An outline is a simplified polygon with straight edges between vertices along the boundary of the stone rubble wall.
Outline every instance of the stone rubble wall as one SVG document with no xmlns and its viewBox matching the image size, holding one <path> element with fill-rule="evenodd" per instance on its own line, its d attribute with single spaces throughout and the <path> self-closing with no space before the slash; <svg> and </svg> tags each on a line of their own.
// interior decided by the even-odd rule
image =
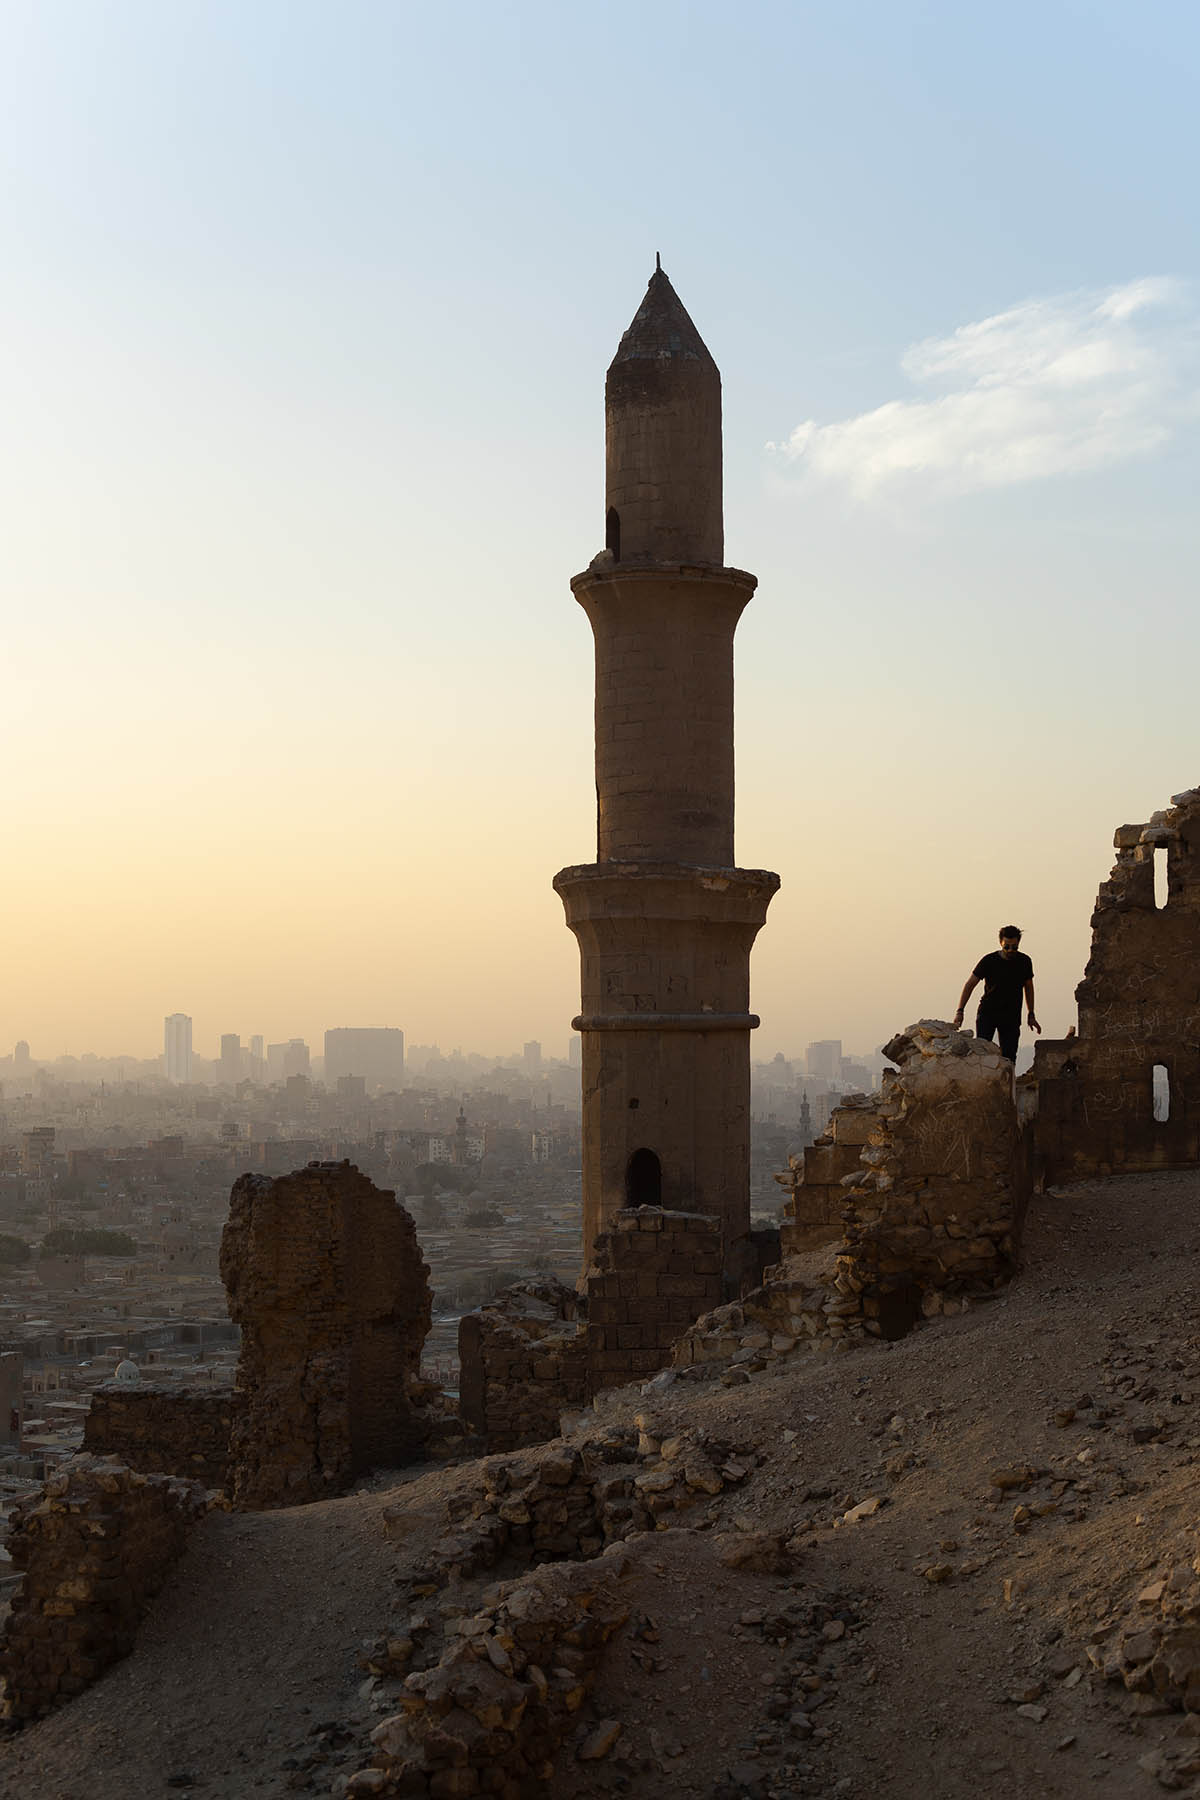
<svg viewBox="0 0 1200 1800">
<path fill-rule="evenodd" d="M 236 1505 L 263 1509 L 323 1498 L 343 1491 L 371 1467 L 398 1467 L 421 1453 L 428 1432 L 418 1362 L 431 1319 L 431 1290 L 412 1219 L 389 1191 L 381 1190 L 349 1163 L 315 1163 L 286 1176 L 244 1175 L 234 1185 L 221 1248 L 221 1272 L 228 1293 L 230 1314 L 243 1332 L 236 1384 L 242 1403 L 234 1419 L 231 1443 Z"/>
<path fill-rule="evenodd" d="M 1200 1163 L 1200 788 L 1174 795 L 1170 808 L 1155 813 L 1147 825 L 1122 825 L 1115 833 L 1116 862 L 1107 881 L 1100 885 L 1092 918 L 1092 946 L 1084 978 L 1077 988 L 1078 1036 L 1037 1042 L 1032 1076 L 1027 1078 L 1039 1172 L 1046 1183 Z M 1170 1081 L 1169 1119 L 1154 1118 L 1153 1069 L 1164 1066 Z M 1167 905 L 1155 906 L 1155 851 L 1167 856 Z"/>
<path fill-rule="evenodd" d="M 1029 1146 L 1018 1125 L 1011 1067 L 994 1047 L 943 1022 L 926 1020 L 910 1027 L 886 1048 L 899 1070 L 885 1073 L 880 1095 L 849 1105 L 829 1148 L 855 1159 L 840 1181 L 839 1228 L 834 1270 L 826 1281 L 814 1276 L 794 1252 L 755 1291 L 700 1318 L 674 1347 L 676 1367 L 726 1363 L 750 1373 L 770 1359 L 801 1349 L 823 1353 L 847 1347 L 869 1335 L 895 1339 L 923 1317 L 960 1312 L 1004 1284 L 1015 1270 L 1030 1185 Z M 786 1243 L 805 1229 L 794 1211 L 784 1225 Z M 793 1188 L 799 1202 L 806 1182 Z"/>
<path fill-rule="evenodd" d="M 876 1123 L 872 1099 L 860 1094 L 848 1096 L 832 1113 L 827 1131 L 798 1156 L 789 1156 L 789 1170 L 774 1177 L 788 1192 L 781 1225 L 781 1250 L 784 1258 L 840 1240 L 842 1233 L 842 1213 L 845 1201 L 845 1178 L 858 1170 L 862 1151 Z"/>
<path fill-rule="evenodd" d="M 697 1316 L 720 1303 L 723 1296 L 721 1221 L 708 1215 L 645 1207 L 613 1213 L 610 1229 L 597 1238 L 586 1280 L 589 1393 L 643 1379 L 671 1363 L 672 1345 Z"/>
<path fill-rule="evenodd" d="M 376 1751 L 371 1766 L 352 1775 L 342 1791 L 347 1795 L 466 1796 L 487 1793 L 514 1800 L 542 1791 L 553 1775 L 553 1757 L 570 1731 L 593 1684 L 609 1640 L 629 1616 L 615 1588 L 622 1570 L 611 1558 L 585 1564 L 559 1564 L 489 1589 L 479 1612 L 451 1620 L 452 1634 L 437 1666 L 407 1676 L 400 1710 L 371 1732 Z"/>
<path fill-rule="evenodd" d="M 459 1326 L 460 1405 L 464 1421 L 485 1440 L 490 1450 L 504 1451 L 556 1437 L 563 1408 L 584 1406 L 588 1400 L 587 1338 L 579 1323 L 577 1295 L 563 1283 L 517 1284 L 495 1303 L 464 1316 Z"/>
<path fill-rule="evenodd" d="M 989 1291 L 1004 1284 L 1015 1271 L 1029 1191 L 1028 1159 L 1017 1118 L 1011 1064 L 990 1044 L 941 1021 L 923 1019 L 893 1040 L 884 1053 L 900 1067 L 884 1074 L 875 1125 L 861 1153 L 862 1173 L 847 1181 L 843 1249 L 837 1258 L 839 1291 L 858 1297 L 865 1318 L 879 1321 L 888 1337 L 916 1318 L 916 1309 L 938 1311 L 937 1295 Z"/>
<path fill-rule="evenodd" d="M 519 1284 L 494 1304 L 462 1318 L 459 1333 L 461 1411 L 464 1419 L 491 1450 L 506 1451 L 557 1436 L 563 1411 L 585 1406 L 599 1391 L 648 1377 L 671 1363 L 672 1345 L 696 1317 L 721 1301 L 723 1285 L 720 1221 L 712 1216 L 643 1207 L 615 1212 L 610 1229 L 597 1238 L 582 1298 L 560 1283 Z"/>
<path fill-rule="evenodd" d="M 84 1429 L 83 1450 L 98 1456 L 115 1456 L 129 1468 L 142 1473 L 161 1473 L 199 1481 L 207 1487 L 227 1490 L 231 1484 L 229 1453 L 233 1417 L 240 1400 L 231 1387 L 197 1391 L 152 1384 L 109 1381 L 93 1391 Z"/>
<path fill-rule="evenodd" d="M 137 1473 L 115 1460 L 80 1454 L 63 1465 L 46 1482 L 39 1494 L 19 1503 L 11 1514 L 8 1547 L 15 1567 L 23 1574 L 0 1644 L 0 1670 L 5 1690 L 0 1712 L 14 1723 L 36 1718 L 79 1693 L 131 1650 L 138 1624 L 183 1549 L 191 1528 L 215 1500 L 213 1494 L 198 1484 L 161 1475 Z"/>
</svg>

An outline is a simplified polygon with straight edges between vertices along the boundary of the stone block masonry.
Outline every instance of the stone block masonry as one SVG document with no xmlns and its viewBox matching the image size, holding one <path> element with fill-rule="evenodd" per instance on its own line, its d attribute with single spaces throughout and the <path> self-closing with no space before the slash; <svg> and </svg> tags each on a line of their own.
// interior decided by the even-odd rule
<svg viewBox="0 0 1200 1800">
<path fill-rule="evenodd" d="M 229 1450 L 233 1416 L 241 1401 L 231 1388 L 193 1391 L 146 1383 L 130 1384 L 112 1381 L 94 1390 L 84 1429 L 84 1449 L 92 1454 L 116 1456 L 131 1469 L 143 1473 L 161 1473 L 195 1480 L 208 1487 L 225 1490 L 231 1485 Z"/>
<path fill-rule="evenodd" d="M 390 1192 L 381 1190 L 349 1163 L 317 1163 L 280 1178 L 246 1174 L 235 1183 L 221 1248 L 221 1268 L 231 1316 L 243 1331 L 236 1386 L 240 1399 L 231 1437 L 234 1502 L 241 1508 L 261 1508 L 294 1504 L 340 1493 L 371 1467 L 398 1467 L 421 1452 L 428 1427 L 422 1407 L 428 1396 L 418 1374 L 421 1349 L 431 1321 L 431 1291 L 412 1219 Z"/>
<path fill-rule="evenodd" d="M 114 1460 L 83 1455 L 75 1457 L 49 1478 L 38 1495 L 17 1505 L 10 1520 L 9 1549 L 14 1565 L 23 1575 L 0 1645 L 0 1674 L 3 1678 L 2 1716 L 17 1723 L 36 1718 L 80 1692 L 132 1649 L 138 1622 L 182 1551 L 191 1528 L 215 1498 L 199 1484 L 135 1472 Z"/>
<path fill-rule="evenodd" d="M 642 1380 L 671 1363 L 673 1345 L 697 1316 L 719 1304 L 723 1293 L 721 1220 L 708 1215 L 641 1207 L 616 1211 L 609 1229 L 598 1236 L 582 1299 L 564 1286 L 517 1286 L 496 1304 L 464 1317 L 459 1328 L 462 1416 L 492 1450 L 506 1451 L 556 1436 L 562 1410 L 584 1406 L 601 1390 Z"/>
<path fill-rule="evenodd" d="M 612 1216 L 611 1229 L 599 1235 L 594 1247 L 594 1265 L 586 1277 L 589 1393 L 645 1378 L 670 1363 L 672 1346 L 697 1316 L 719 1304 L 722 1298 L 721 1220 L 706 1215 L 644 1207 L 618 1211 Z"/>
<path fill-rule="evenodd" d="M 832 1113 L 827 1131 L 798 1156 L 789 1157 L 789 1171 L 776 1175 L 775 1180 L 788 1191 L 781 1227 L 781 1250 L 786 1257 L 841 1240 L 846 1177 L 859 1170 L 862 1147 L 867 1143 L 876 1121 L 872 1100 L 862 1094 L 849 1096 Z"/>
</svg>

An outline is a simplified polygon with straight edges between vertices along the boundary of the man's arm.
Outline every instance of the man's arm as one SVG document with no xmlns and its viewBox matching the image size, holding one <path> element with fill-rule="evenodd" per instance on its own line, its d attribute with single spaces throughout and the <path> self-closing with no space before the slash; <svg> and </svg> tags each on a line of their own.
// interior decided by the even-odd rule
<svg viewBox="0 0 1200 1800">
<path fill-rule="evenodd" d="M 965 1008 L 972 993 L 981 980 L 980 976 L 972 972 L 962 989 L 958 1006 L 952 1023 L 957 1027 L 961 1025 L 964 1015 Z"/>
<path fill-rule="evenodd" d="M 1040 1035 L 1042 1029 L 1035 1016 L 1034 983 L 1032 977 L 1024 985 L 1024 995 L 1028 1012 L 1028 1025 Z"/>
</svg>

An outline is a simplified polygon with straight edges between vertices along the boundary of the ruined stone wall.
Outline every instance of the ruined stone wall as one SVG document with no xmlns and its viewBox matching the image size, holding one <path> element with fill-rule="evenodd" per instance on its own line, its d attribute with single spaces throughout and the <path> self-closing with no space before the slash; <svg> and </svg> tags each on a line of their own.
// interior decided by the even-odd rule
<svg viewBox="0 0 1200 1800">
<path fill-rule="evenodd" d="M 641 1379 L 670 1364 L 672 1345 L 697 1316 L 720 1303 L 723 1296 L 720 1221 L 702 1214 L 641 1207 L 615 1212 L 610 1229 L 596 1238 L 592 1267 L 586 1276 L 589 1385 L 591 1393 Z"/>
<path fill-rule="evenodd" d="M 925 1020 L 899 1035 L 884 1051 L 900 1068 L 885 1074 L 880 1095 L 846 1110 L 846 1136 L 859 1141 L 826 1147 L 855 1162 L 821 1204 L 840 1219 L 835 1241 L 833 1221 L 811 1228 L 836 1252 L 829 1276 L 815 1276 L 793 1248 L 752 1292 L 699 1318 L 674 1348 L 676 1367 L 730 1362 L 729 1379 L 796 1350 L 835 1351 L 869 1335 L 896 1338 L 922 1317 L 961 1311 L 976 1294 L 993 1292 L 1014 1273 L 1031 1182 L 1029 1144 L 1019 1127 L 1010 1064 L 990 1045 L 941 1021 Z M 785 1241 L 806 1250 L 808 1226 L 793 1216 L 784 1226 Z M 802 1205 L 806 1182 L 794 1190 Z"/>
<path fill-rule="evenodd" d="M 866 1095 L 853 1095 L 844 1100 L 832 1113 L 827 1131 L 798 1156 L 789 1156 L 789 1170 L 774 1177 L 788 1192 L 781 1224 L 781 1250 L 785 1257 L 840 1240 L 847 1179 L 859 1170 L 861 1150 L 868 1141 L 876 1122 L 872 1102 Z"/>
<path fill-rule="evenodd" d="M 884 1336 L 893 1336 L 922 1309 L 935 1310 L 925 1296 L 998 1287 L 1014 1273 L 1029 1191 L 1026 1152 L 1018 1125 L 1011 1064 L 990 1044 L 941 1021 L 923 1020 L 895 1038 L 884 1053 L 900 1067 L 884 1074 L 875 1127 L 861 1153 L 862 1176 L 846 1193 L 844 1247 L 838 1257 L 838 1284 L 860 1299 L 864 1316 L 882 1321 Z"/>
<path fill-rule="evenodd" d="M 708 1216 L 643 1207 L 616 1212 L 611 1228 L 597 1239 L 582 1301 L 562 1284 L 518 1285 L 497 1303 L 464 1317 L 459 1327 L 460 1404 L 463 1417 L 492 1450 L 506 1450 L 555 1437 L 563 1410 L 583 1406 L 600 1390 L 643 1379 L 671 1363 L 671 1346 L 697 1316 L 721 1302 L 723 1287 L 720 1220 Z"/>
<path fill-rule="evenodd" d="M 84 1450 L 97 1455 L 116 1456 L 131 1469 L 144 1473 L 161 1473 L 192 1479 L 212 1488 L 226 1489 L 230 1484 L 229 1452 L 233 1415 L 239 1399 L 231 1388 L 197 1391 L 143 1383 L 129 1384 L 113 1381 L 94 1389 L 84 1428 Z"/>
<path fill-rule="evenodd" d="M 235 1183 L 220 1253 L 231 1316 L 243 1329 L 236 1385 L 242 1401 L 231 1432 L 235 1503 L 246 1508 L 287 1505 L 337 1494 L 372 1466 L 396 1467 L 420 1452 L 427 1427 L 417 1402 L 420 1352 L 431 1320 L 431 1289 L 412 1220 L 390 1192 L 381 1190 L 349 1163 L 315 1163 L 282 1178 L 246 1174 Z"/>
<path fill-rule="evenodd" d="M 587 1338 L 579 1323 L 576 1291 L 556 1282 L 516 1285 L 494 1304 L 464 1316 L 459 1326 L 460 1407 L 464 1421 L 483 1437 L 490 1450 L 505 1451 L 556 1437 L 563 1408 L 583 1406 L 588 1398 Z"/>
<path fill-rule="evenodd" d="M 11 1517 L 8 1544 L 14 1566 L 24 1574 L 0 1643 L 0 1673 L 4 1681 L 3 1717 L 16 1722 L 37 1718 L 81 1691 L 132 1648 L 137 1625 L 183 1548 L 192 1525 L 207 1509 L 212 1496 L 196 1483 L 137 1473 L 117 1462 L 83 1454 L 72 1459 L 47 1480 L 39 1494 L 18 1504 Z"/>
<path fill-rule="evenodd" d="M 1034 1134 L 1039 1165 L 1045 1181 L 1190 1165 L 1200 1162 L 1200 788 L 1175 795 L 1170 808 L 1154 814 L 1148 825 L 1124 825 L 1115 832 L 1116 862 L 1107 881 L 1100 886 L 1092 919 L 1092 947 L 1084 978 L 1076 990 L 1079 1022 L 1077 1037 L 1037 1043 L 1031 1084 L 1036 1091 Z M 1153 1076 L 1155 1064 L 1165 1069 L 1169 1084 L 1169 1118 L 1155 1119 Z M 1167 900 L 1161 909 L 1155 903 L 1154 858 L 1166 858 Z"/>
</svg>

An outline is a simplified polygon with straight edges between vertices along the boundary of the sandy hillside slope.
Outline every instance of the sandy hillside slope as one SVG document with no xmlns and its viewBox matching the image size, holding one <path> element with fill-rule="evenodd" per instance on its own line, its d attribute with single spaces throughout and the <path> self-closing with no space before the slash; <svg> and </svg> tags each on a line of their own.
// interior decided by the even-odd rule
<svg viewBox="0 0 1200 1800">
<path fill-rule="evenodd" d="M 1200 1555 L 1200 1174 L 1190 1172 L 1068 1188 L 1034 1202 L 1023 1274 L 1000 1301 L 924 1326 L 903 1342 L 774 1363 L 741 1385 L 679 1380 L 659 1394 L 609 1396 L 597 1424 L 642 1417 L 649 1431 L 691 1429 L 758 1455 L 753 1475 L 715 1500 L 692 1528 L 639 1534 L 612 1561 L 631 1620 L 613 1640 L 579 1726 L 580 1741 L 602 1719 L 622 1726 L 603 1759 L 580 1761 L 570 1740 L 559 1755 L 554 1800 L 614 1793 L 724 1800 L 795 1796 L 1048 1800 L 1200 1791 L 1200 1738 L 1153 1696 L 1104 1680 L 1088 1653 L 1138 1614 L 1138 1597 Z M 191 1792 L 208 1800 L 333 1793 L 370 1760 L 369 1732 L 395 1705 L 398 1683 L 364 1676 L 362 1647 L 412 1616 L 412 1578 L 445 1528 L 447 1499 L 478 1489 L 478 1465 L 457 1468 L 378 1478 L 344 1499 L 276 1514 L 210 1516 L 144 1626 L 135 1653 L 68 1708 L 0 1744 L 0 1794 L 37 1800 L 131 1800 Z M 789 1545 L 790 1569 L 769 1574 L 726 1568 L 714 1552 L 721 1533 L 739 1529 L 779 1533 Z M 384 1511 L 403 1508 L 405 1529 L 385 1534 Z M 855 1520 L 843 1516 L 866 1500 L 880 1503 Z M 476 1592 L 510 1570 L 475 1577 Z"/>
</svg>

